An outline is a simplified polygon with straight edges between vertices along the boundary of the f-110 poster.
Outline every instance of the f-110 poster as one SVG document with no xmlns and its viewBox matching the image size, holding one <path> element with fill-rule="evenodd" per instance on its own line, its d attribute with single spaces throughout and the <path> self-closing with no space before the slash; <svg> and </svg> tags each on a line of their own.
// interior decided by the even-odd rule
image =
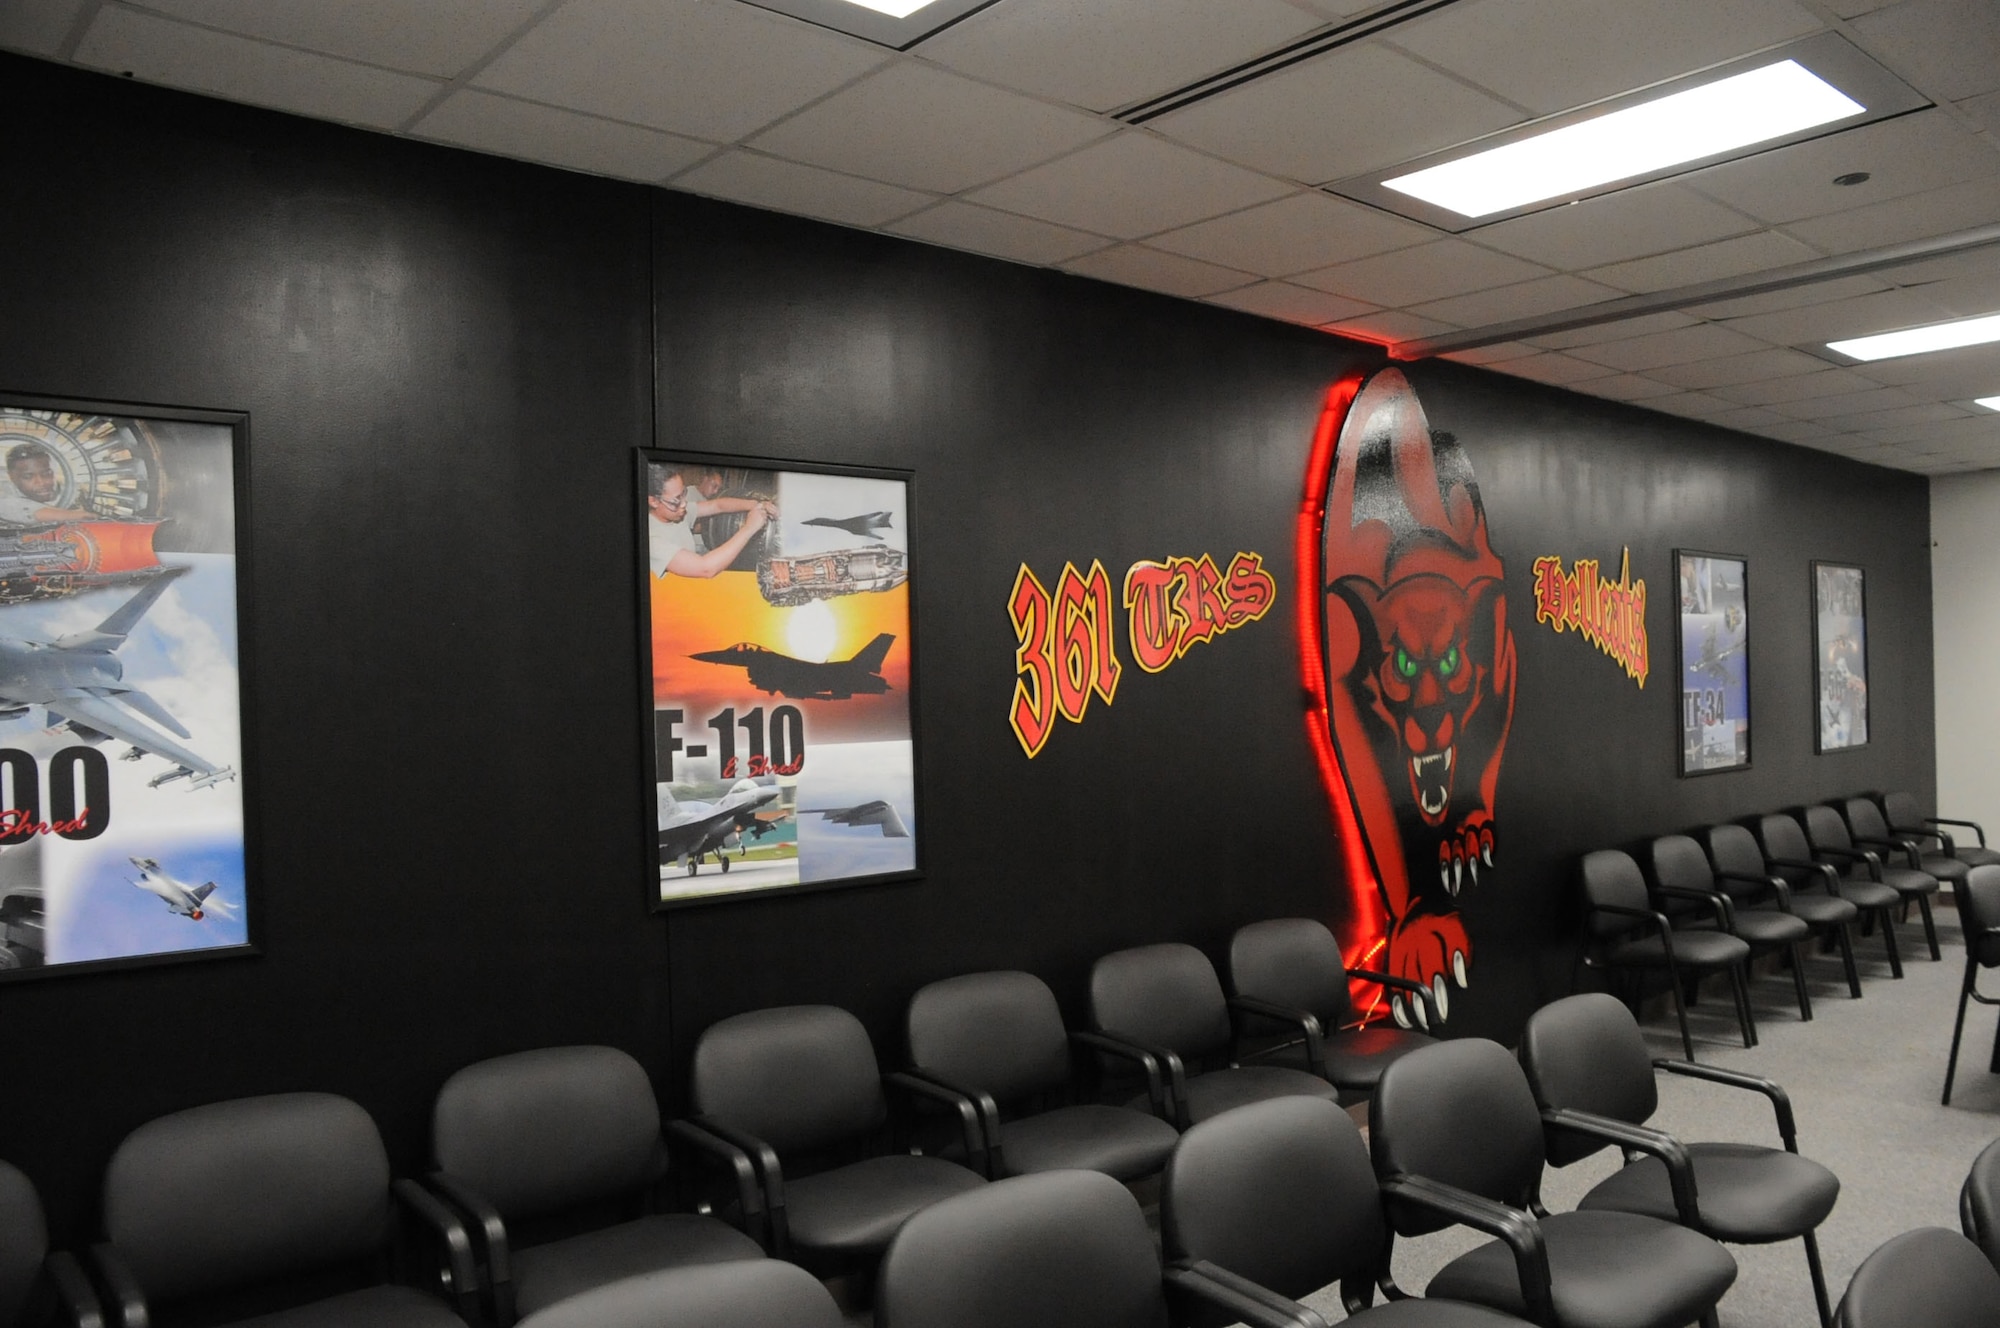
<svg viewBox="0 0 2000 1328">
<path fill-rule="evenodd" d="M 732 458 L 641 451 L 639 466 L 647 667 L 658 906 L 666 907 L 730 896 L 915 876 L 920 838 L 913 726 L 910 489 L 908 476 L 891 472 L 775 466 Z"/>
<path fill-rule="evenodd" d="M 1677 555 L 1679 649 L 1681 672 L 1681 774 L 1692 775 L 1747 767 L 1750 763 L 1746 562 L 1738 558 L 1681 551 Z"/>
<path fill-rule="evenodd" d="M 1860 567 L 1818 562 L 1813 563 L 1817 698 L 1816 750 L 1821 753 L 1863 746 L 1869 741 L 1864 573 Z"/>
<path fill-rule="evenodd" d="M 237 488 L 241 417 L 0 398 L 0 756 L 0 978 L 247 949 L 249 944 L 243 811 L 238 627 Z"/>
</svg>

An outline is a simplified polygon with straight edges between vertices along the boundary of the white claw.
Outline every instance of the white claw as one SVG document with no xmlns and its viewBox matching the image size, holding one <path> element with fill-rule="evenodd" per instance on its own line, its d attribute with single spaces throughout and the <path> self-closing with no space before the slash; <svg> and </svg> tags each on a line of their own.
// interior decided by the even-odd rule
<svg viewBox="0 0 2000 1328">
<path fill-rule="evenodd" d="M 1449 861 L 1441 859 L 1440 866 L 1441 883 L 1448 891 L 1452 891 L 1451 865 Z"/>
<path fill-rule="evenodd" d="M 1444 974 L 1439 974 L 1434 977 L 1432 986 L 1439 1020 L 1442 1021 L 1448 1017 L 1448 988 Z"/>
<path fill-rule="evenodd" d="M 1390 1003 L 1392 1016 L 1397 1024 L 1406 1029 L 1411 1027 L 1410 1019 L 1406 1013 L 1401 996 L 1392 997 Z"/>
<path fill-rule="evenodd" d="M 1490 842 L 1482 843 L 1481 856 L 1486 866 L 1490 869 L 1493 865 L 1492 852 L 1492 848 Z"/>
<path fill-rule="evenodd" d="M 1465 956 L 1463 951 L 1453 951 L 1452 964 L 1455 980 L 1460 987 L 1468 987 L 1469 983 Z"/>
<path fill-rule="evenodd" d="M 1417 1028 L 1428 1031 L 1430 1025 L 1425 1003 L 1421 1000 L 1413 997 L 1409 1003 L 1409 1009 Z"/>
<path fill-rule="evenodd" d="M 1450 892 L 1455 896 L 1460 893 L 1463 884 L 1464 868 L 1464 861 L 1462 857 L 1454 853 L 1452 880 L 1450 884 Z"/>
<path fill-rule="evenodd" d="M 1479 863 L 1477 857 L 1468 857 L 1467 862 L 1468 884 L 1474 887 L 1478 884 Z"/>
</svg>

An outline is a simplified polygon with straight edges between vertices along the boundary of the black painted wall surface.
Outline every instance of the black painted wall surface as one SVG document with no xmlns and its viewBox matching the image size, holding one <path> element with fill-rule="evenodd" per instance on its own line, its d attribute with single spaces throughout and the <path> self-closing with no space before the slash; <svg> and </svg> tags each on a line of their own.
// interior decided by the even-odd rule
<svg viewBox="0 0 2000 1328">
<path fill-rule="evenodd" d="M 828 1000 L 856 1010 L 893 1057 L 901 1002 L 924 980 L 982 967 L 1023 966 L 1049 978 L 1074 1014 L 1090 958 L 1121 945 L 1184 938 L 1215 951 L 1242 921 L 1336 907 L 1335 843 L 1304 735 L 1292 608 L 1293 537 L 1310 434 L 1329 383 L 1380 358 L 1373 349 L 1192 304 L 789 218 L 246 110 L 10 58 L 0 59 L 1 155 L 15 201 L 0 213 L 0 388 L 252 414 L 245 674 L 254 699 L 246 750 L 260 957 L 0 986 L 1 1150 L 42 1184 L 61 1240 L 87 1236 L 102 1162 L 125 1131 L 160 1112 L 236 1094 L 317 1087 L 356 1096 L 380 1121 L 399 1171 L 423 1166 L 429 1098 L 447 1073 L 476 1057 L 556 1042 L 605 1041 L 640 1056 L 674 1109 L 688 1047 L 713 1019 L 762 1004 Z M 1475 466 L 1507 578 L 1522 675 L 1498 805 L 1502 871 L 1465 904 L 1479 958 L 1454 1031 L 1509 1036 L 1532 1005 L 1563 992 L 1575 946 L 1570 864 L 1584 849 L 1859 788 L 1932 785 L 1927 496 L 1922 480 L 1459 367 L 1412 368 L 1434 426 L 1457 433 Z M 630 450 L 661 445 L 914 469 L 924 882 L 647 913 Z M 1135 559 L 1258 551 L 1279 579 L 1279 607 L 1150 676 L 1127 663 L 1115 703 L 1063 724 L 1030 762 L 1006 725 L 1016 648 L 1004 602 L 1023 561 L 1045 580 L 1099 558 L 1116 581 Z M 1755 767 L 1744 773 L 1678 780 L 1671 557 L 1681 546 L 1750 558 Z M 1812 755 L 1810 559 L 1867 567 L 1874 744 L 1838 757 Z M 1643 692 L 1586 643 L 1533 622 L 1531 563 L 1543 553 L 1615 563 L 1625 544 L 1649 586 L 1653 673 Z"/>
</svg>

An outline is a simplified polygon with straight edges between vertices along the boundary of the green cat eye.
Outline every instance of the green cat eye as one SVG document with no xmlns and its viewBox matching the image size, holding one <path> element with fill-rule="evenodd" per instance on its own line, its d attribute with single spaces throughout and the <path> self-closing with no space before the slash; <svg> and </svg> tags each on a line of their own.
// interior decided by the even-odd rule
<svg viewBox="0 0 2000 1328">
<path fill-rule="evenodd" d="M 1418 673 L 1418 666 L 1415 660 L 1402 648 L 1398 646 L 1394 660 L 1394 666 L 1397 672 L 1404 678 L 1412 678 Z"/>
<path fill-rule="evenodd" d="M 1440 676 L 1448 678 L 1455 674 L 1459 666 L 1460 658 L 1458 648 L 1454 645 L 1448 649 L 1438 662 L 1437 668 Z"/>
</svg>

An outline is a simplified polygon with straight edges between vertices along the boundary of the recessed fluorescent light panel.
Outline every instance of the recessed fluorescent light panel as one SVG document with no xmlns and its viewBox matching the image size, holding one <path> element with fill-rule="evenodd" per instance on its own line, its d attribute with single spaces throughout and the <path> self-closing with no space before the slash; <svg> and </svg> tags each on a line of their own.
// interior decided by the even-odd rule
<svg viewBox="0 0 2000 1328">
<path fill-rule="evenodd" d="M 1863 363 L 1991 343 L 2000 341 L 2000 313 L 1826 343 L 1827 348 L 1850 361 Z"/>
<path fill-rule="evenodd" d="M 1975 399 L 1974 404 L 1996 412 L 2000 412 L 2000 396 L 1994 396 Z"/>
<path fill-rule="evenodd" d="M 1531 124 L 1390 169 L 1328 187 L 1333 191 L 1456 232 L 1877 121 L 1927 104 L 1922 97 L 1834 33 L 1822 35 Z"/>
<path fill-rule="evenodd" d="M 906 49 L 996 0 L 742 0 L 747 3 L 898 50 Z"/>
</svg>

